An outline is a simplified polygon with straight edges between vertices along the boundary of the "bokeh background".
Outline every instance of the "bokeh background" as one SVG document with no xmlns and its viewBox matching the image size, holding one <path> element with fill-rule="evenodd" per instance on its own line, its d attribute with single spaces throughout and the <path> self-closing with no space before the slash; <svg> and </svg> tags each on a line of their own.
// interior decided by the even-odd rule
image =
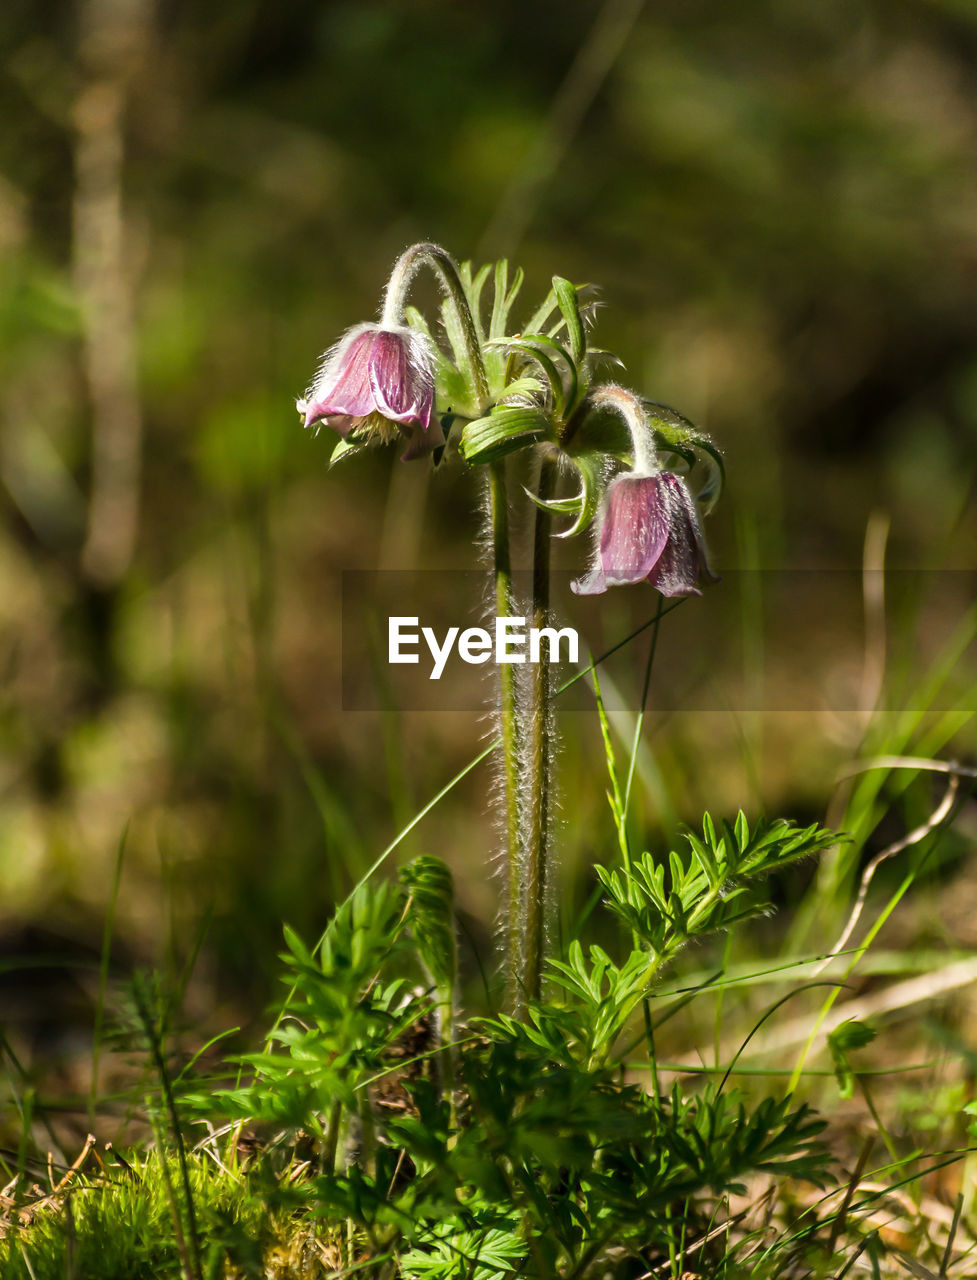
<svg viewBox="0 0 977 1280">
<path fill-rule="evenodd" d="M 731 608 L 708 642 L 748 694 L 732 707 L 650 709 L 635 812 L 650 838 L 703 810 L 824 816 L 839 770 L 860 751 L 875 705 L 899 707 L 954 643 L 929 747 L 964 759 L 973 754 L 973 572 L 977 566 L 977 9 L 966 0 L 604 0 L 74 0 L 6 0 L 0 10 L 0 916 L 4 1033 L 24 1064 L 66 1058 L 89 1036 L 96 966 L 119 867 L 112 965 L 192 974 L 186 1005 L 199 1030 L 261 1025 L 274 983 L 283 920 L 314 936 L 335 899 L 481 745 L 488 725 L 472 711 L 341 710 L 341 576 L 344 569 L 467 569 L 480 527 L 478 478 L 451 462 L 436 475 L 382 451 L 327 470 L 332 441 L 302 433 L 294 409 L 321 352 L 348 324 L 374 316 L 388 268 L 407 243 L 428 237 L 477 262 L 504 254 L 525 267 L 527 312 L 555 273 L 602 287 L 599 343 L 622 356 L 631 384 L 693 417 L 725 450 L 730 485 L 707 530 Z M 466 927 L 487 956 L 500 885 L 485 871 L 497 842 L 484 767 L 465 779 L 397 853 L 435 852 L 455 868 Z M 599 733 L 594 715 L 573 711 L 563 722 L 563 908 L 571 912 L 589 893 L 592 858 L 613 856 Z M 801 640 L 818 681 L 765 709 L 763 686 Z M 628 739 L 645 642 L 608 679 L 624 690 L 614 726 Z M 607 597 L 606 638 L 655 608 L 651 591 L 637 604 Z M 881 566 L 909 575 L 882 645 Z M 867 567 L 868 591 L 831 595 L 831 572 Z M 769 604 L 763 570 L 797 575 L 797 590 Z M 587 558 L 581 544 L 560 550 L 567 569 Z"/>
</svg>

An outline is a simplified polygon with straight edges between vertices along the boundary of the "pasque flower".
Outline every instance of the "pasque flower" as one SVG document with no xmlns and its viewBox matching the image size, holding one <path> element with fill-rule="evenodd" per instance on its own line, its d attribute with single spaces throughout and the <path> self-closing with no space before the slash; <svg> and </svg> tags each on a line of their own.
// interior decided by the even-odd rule
<svg viewBox="0 0 977 1280">
<path fill-rule="evenodd" d="M 444 444 L 444 436 L 437 416 L 432 417 L 435 386 L 433 365 L 426 337 L 403 326 L 387 327 L 371 323 L 354 326 L 323 357 L 315 379 L 305 398 L 296 404 L 307 426 L 323 421 L 344 438 L 351 436 L 387 441 L 402 433 L 409 443 L 403 460 L 413 459 Z"/>
<path fill-rule="evenodd" d="M 571 585 L 576 594 L 599 594 L 609 586 L 647 581 L 666 597 L 700 593 L 698 582 L 700 571 L 711 577 L 694 499 L 684 481 L 673 473 L 658 470 L 643 474 L 628 472 L 616 476 L 607 489 L 596 563 L 589 574 Z"/>
</svg>

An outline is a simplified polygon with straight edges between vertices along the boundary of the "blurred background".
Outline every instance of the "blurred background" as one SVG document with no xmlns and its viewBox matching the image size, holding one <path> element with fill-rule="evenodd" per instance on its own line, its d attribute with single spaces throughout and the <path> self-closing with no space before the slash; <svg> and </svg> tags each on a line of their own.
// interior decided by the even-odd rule
<svg viewBox="0 0 977 1280">
<path fill-rule="evenodd" d="M 975 750 L 973 572 L 977 567 L 977 9 L 965 0 L 605 0 L 288 0 L 6 0 L 0 14 L 0 1019 L 22 1065 L 67 1061 L 89 1035 L 103 932 L 110 917 L 113 967 L 193 973 L 185 1006 L 199 1031 L 264 1025 L 284 920 L 314 937 L 335 901 L 412 816 L 482 747 L 488 723 L 472 711 L 342 710 L 340 668 L 342 571 L 470 568 L 480 479 L 451 462 L 435 474 L 380 451 L 327 471 L 333 439 L 302 433 L 294 408 L 323 350 L 351 323 L 374 317 L 387 271 L 406 244 L 427 237 L 476 262 L 505 254 L 525 268 L 527 315 L 557 272 L 603 290 L 597 341 L 623 358 L 631 385 L 681 409 L 724 449 L 730 485 L 707 530 L 728 608 L 706 642 L 748 695 L 733 705 L 649 708 L 634 812 L 651 840 L 703 810 L 824 817 L 839 772 L 902 707 L 919 711 L 899 746 L 969 759 Z M 500 885 L 485 872 L 497 842 L 486 766 L 470 774 L 405 841 L 397 857 L 435 852 L 454 868 L 465 927 L 488 959 Z M 591 891 L 590 862 L 614 856 L 597 718 L 575 709 L 563 719 L 563 911 L 571 914 Z M 607 677 L 622 693 L 614 727 L 629 741 L 648 636 Z M 605 596 L 605 642 L 655 611 L 652 591 Z M 783 652 L 803 642 L 816 683 L 764 700 Z M 766 599 L 766 571 L 797 576 L 794 594 Z M 589 550 L 579 542 L 560 551 L 562 565 L 578 572 Z M 883 565 L 908 584 L 885 606 Z M 807 866 L 782 893 L 802 893 L 816 872 Z M 924 781 L 915 808 L 924 817 L 935 796 Z M 695 628 L 697 601 L 682 606 L 682 627 Z M 835 570 L 856 589 L 832 593 Z"/>
</svg>

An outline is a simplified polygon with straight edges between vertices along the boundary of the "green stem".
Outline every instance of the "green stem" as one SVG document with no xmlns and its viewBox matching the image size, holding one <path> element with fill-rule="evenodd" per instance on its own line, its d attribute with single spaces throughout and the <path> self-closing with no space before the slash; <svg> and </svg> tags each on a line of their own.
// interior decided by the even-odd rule
<svg viewBox="0 0 977 1280">
<path fill-rule="evenodd" d="M 396 264 L 386 287 L 381 322 L 383 328 L 394 327 L 403 323 L 405 299 L 414 275 L 423 266 L 429 266 L 438 277 L 444 291 L 455 304 L 464 334 L 473 385 L 472 389 L 480 411 L 488 408 L 490 395 L 478 333 L 464 286 L 453 258 L 441 247 L 429 242 L 419 242 L 405 251 Z"/>
<path fill-rule="evenodd" d="M 899 1155 L 896 1149 L 889 1131 L 883 1123 L 876 1106 L 867 1079 L 860 1073 L 855 1072 L 855 1080 L 876 1125 L 880 1133 L 887 1152 L 895 1165 L 899 1162 Z"/>
<path fill-rule="evenodd" d="M 416 272 L 425 264 L 435 272 L 447 297 L 453 302 L 464 336 L 474 399 L 480 411 L 488 410 L 491 398 L 476 322 L 458 268 L 449 254 L 434 243 L 422 242 L 407 249 L 396 264 L 386 287 L 381 323 L 385 328 L 402 323 L 406 296 Z M 520 905 L 518 755 L 519 748 L 515 680 L 512 664 L 500 664 L 500 716 L 504 763 L 504 796 L 508 882 L 507 961 L 506 970 L 510 1004 L 514 1002 L 519 948 Z M 499 618 L 513 615 L 508 497 L 504 462 L 499 461 L 489 466 L 489 485 L 495 582 L 495 609 Z"/>
<path fill-rule="evenodd" d="M 367 1177 L 376 1178 L 376 1162 L 377 1146 L 376 1135 L 369 1093 L 369 1089 L 364 1089 L 360 1096 L 359 1115 L 361 1130 L 361 1162 L 362 1168 Z"/>
<path fill-rule="evenodd" d="M 440 1064 L 443 1095 L 447 1098 L 449 1109 L 449 1128 L 452 1134 L 456 1134 L 458 1129 L 457 1110 L 455 1056 L 457 1051 L 455 1046 L 454 1001 L 454 988 L 450 985 L 439 990 L 439 1024 L 441 1047 Z"/>
<path fill-rule="evenodd" d="M 342 1104 L 337 1099 L 330 1109 L 324 1140 L 321 1160 L 323 1169 L 327 1176 L 331 1176 L 335 1173 L 339 1142 L 339 1134 L 342 1116 Z"/>
<path fill-rule="evenodd" d="M 539 661 L 532 666 L 530 676 L 529 747 L 526 775 L 525 816 L 524 928 L 521 989 L 518 994 L 521 1004 L 539 998 L 543 963 L 545 902 L 547 891 L 547 859 L 549 832 L 551 743 L 549 698 L 550 668 L 546 646 L 540 645 Z M 530 627 L 542 629 L 547 625 L 550 590 L 550 513 L 538 507 L 535 512 L 532 597 Z M 539 499 L 544 502 L 551 498 L 556 476 L 556 462 L 545 456 L 541 461 L 537 490 Z"/>
<path fill-rule="evenodd" d="M 627 818 L 646 709 L 652 671 L 658 641 L 659 625 L 665 600 L 659 594 L 654 625 L 644 679 L 641 705 L 636 721 L 628 772 L 622 808 L 621 823 L 624 831 L 623 846 L 626 873 L 630 884 L 630 846 L 627 837 Z M 645 997 L 642 1002 L 644 1023 L 653 1098 L 656 1106 L 660 1106 L 660 1088 L 652 1017 L 649 998 Z M 636 951 L 639 944 L 636 931 L 632 929 L 632 945 Z M 671 1250 L 671 1234 L 669 1240 Z"/>
<path fill-rule="evenodd" d="M 520 874 L 518 722 L 514 668 L 512 664 L 499 664 L 500 693 L 499 713 L 503 751 L 503 770 L 508 893 L 507 930 L 507 1002 L 510 1008 L 517 1002 L 516 990 L 520 944 Z M 504 460 L 499 460 L 489 466 L 489 481 L 495 577 L 495 603 L 497 616 L 513 616 L 508 506 Z"/>
</svg>

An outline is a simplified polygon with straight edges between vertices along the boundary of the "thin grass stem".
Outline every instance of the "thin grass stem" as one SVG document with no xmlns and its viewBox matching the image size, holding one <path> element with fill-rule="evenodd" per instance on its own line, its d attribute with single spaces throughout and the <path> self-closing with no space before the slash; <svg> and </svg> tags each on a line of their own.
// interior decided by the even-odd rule
<svg viewBox="0 0 977 1280">
<path fill-rule="evenodd" d="M 193 1274 L 200 1280 L 202 1276 L 202 1262 L 196 1212 L 190 1180 L 186 1149 L 183 1139 L 178 1112 L 158 1032 L 153 1019 L 142 983 L 137 980 L 134 984 L 133 989 L 138 1015 L 149 1045 L 151 1059 L 161 1085 L 162 1095 L 176 1150 L 185 1203 L 187 1235 L 193 1264 Z M 165 1162 L 165 1147 L 160 1152 L 161 1161 Z"/>
<path fill-rule="evenodd" d="M 869 930 L 860 946 L 854 950 L 849 963 L 835 989 L 827 997 L 817 1015 L 790 1080 L 789 1091 L 794 1092 L 805 1063 L 820 1029 L 848 979 L 888 919 L 925 865 L 939 841 L 938 835 L 930 848 L 924 851 L 916 865 L 909 870 L 901 883 Z"/>
</svg>

